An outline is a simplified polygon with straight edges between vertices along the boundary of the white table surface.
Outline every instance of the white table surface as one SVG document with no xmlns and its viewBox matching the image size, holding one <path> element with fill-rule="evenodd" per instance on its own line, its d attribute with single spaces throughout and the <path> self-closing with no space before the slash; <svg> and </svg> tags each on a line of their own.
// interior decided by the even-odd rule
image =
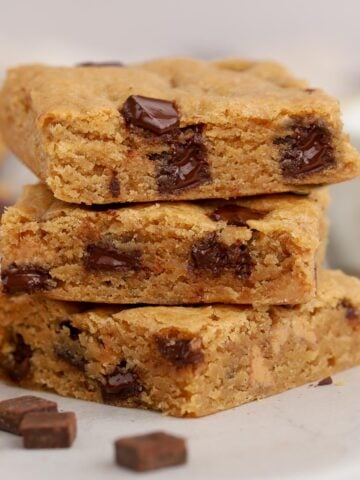
<svg viewBox="0 0 360 480">
<path fill-rule="evenodd" d="M 195 479 L 218 480 L 236 479 L 243 480 L 360 480 L 360 367 L 337 375 L 332 385 L 323 387 L 305 386 L 285 393 L 224 412 L 199 419 L 175 419 L 152 412 L 124 409 L 64 398 L 49 394 L 40 394 L 44 397 L 58 401 L 59 409 L 75 411 L 78 419 L 78 438 L 70 450 L 23 450 L 21 444 L 21 438 L 4 432 L 0 432 L 0 478 L 8 480 L 22 479 L 47 480 L 94 480 L 139 478 L 141 475 L 117 467 L 114 463 L 113 441 L 118 437 L 158 430 L 163 430 L 183 436 L 188 440 L 189 460 L 187 465 L 144 474 L 144 479 L 191 480 Z M 20 389 L 0 384 L 0 400 L 27 393 Z"/>
</svg>

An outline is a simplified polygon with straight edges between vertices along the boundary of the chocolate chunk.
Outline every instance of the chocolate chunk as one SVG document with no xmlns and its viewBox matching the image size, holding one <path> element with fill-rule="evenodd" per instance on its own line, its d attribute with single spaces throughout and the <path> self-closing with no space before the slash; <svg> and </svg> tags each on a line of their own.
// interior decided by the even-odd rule
<svg viewBox="0 0 360 480">
<path fill-rule="evenodd" d="M 317 386 L 322 386 L 331 385 L 333 382 L 332 378 L 329 376 L 325 378 L 318 382 Z"/>
<path fill-rule="evenodd" d="M 132 125 L 146 129 L 158 134 L 162 134 L 170 131 L 179 126 L 179 115 L 173 102 L 166 100 L 159 99 L 135 95 L 131 95 L 126 100 L 121 111 L 125 121 L 128 126 Z"/>
<path fill-rule="evenodd" d="M 162 356 L 171 362 L 176 366 L 181 368 L 190 365 L 198 365 L 204 361 L 204 355 L 202 351 L 202 343 L 201 338 L 197 337 L 190 339 L 177 338 L 172 335 L 168 335 L 165 337 L 156 335 L 155 340 Z"/>
<path fill-rule="evenodd" d="M 264 218 L 267 212 L 257 210 L 246 207 L 241 206 L 234 204 L 229 204 L 218 208 L 209 215 L 210 219 L 211 219 L 217 222 L 220 221 L 224 221 L 228 224 L 242 227 L 247 225 L 248 220 L 258 220 Z"/>
<path fill-rule="evenodd" d="M 80 63 L 75 66 L 79 67 L 122 67 L 125 65 L 121 62 L 117 61 L 111 61 L 109 62 L 86 62 Z"/>
<path fill-rule="evenodd" d="M 20 425 L 24 417 L 30 413 L 35 412 L 44 412 L 57 411 L 57 403 L 33 396 L 22 396 L 6 400 L 0 402 L 0 430 L 6 431 L 20 436 Z"/>
<path fill-rule="evenodd" d="M 229 246 L 218 240 L 217 233 L 210 233 L 206 236 L 197 242 L 192 246 L 190 264 L 191 269 L 196 270 L 202 270 L 215 276 L 219 276 L 227 271 L 231 271 L 240 278 L 248 278 L 251 274 L 253 266 L 253 261 L 249 252 L 247 245 L 240 243 L 236 243 Z"/>
<path fill-rule="evenodd" d="M 126 362 L 121 362 L 111 374 L 105 377 L 105 383 L 102 387 L 102 395 L 105 401 L 121 400 L 125 400 L 129 398 L 139 396 L 143 390 L 143 387 L 140 382 L 137 373 L 133 370 L 127 369 Z"/>
<path fill-rule="evenodd" d="M 143 472 L 186 463 L 187 455 L 185 440 L 163 432 L 155 432 L 149 434 L 120 438 L 115 443 L 116 463 L 120 466 L 139 472 Z"/>
<path fill-rule="evenodd" d="M 85 368 L 86 363 L 84 347 L 79 343 L 79 335 L 81 334 L 81 330 L 73 326 L 73 324 L 68 320 L 60 322 L 60 330 L 58 334 L 59 341 L 54 346 L 54 354 L 62 360 L 83 371 Z"/>
<path fill-rule="evenodd" d="M 4 371 L 12 381 L 17 382 L 27 377 L 30 372 L 31 368 L 31 364 L 32 350 L 29 345 L 26 344 L 21 334 L 14 334 L 9 342 L 13 345 L 13 350 L 1 356 L 0 361 L 1 366 Z"/>
<path fill-rule="evenodd" d="M 345 299 L 341 303 L 341 307 L 345 309 L 345 315 L 348 320 L 353 321 L 360 321 L 360 309 L 355 307 L 351 302 Z"/>
<path fill-rule="evenodd" d="M 306 124 L 304 120 L 300 119 L 292 123 L 290 128 L 291 132 L 289 135 L 275 139 L 274 143 L 280 146 L 281 153 L 280 156 L 280 163 L 283 175 L 289 178 L 302 178 L 329 168 L 335 165 L 335 161 L 334 150 L 332 144 L 332 136 L 329 130 L 324 123 L 320 121 Z"/>
<path fill-rule="evenodd" d="M 159 192 L 163 194 L 175 194 L 180 191 L 196 187 L 208 182 L 211 180 L 211 175 L 209 165 L 207 161 L 207 151 L 203 141 L 202 135 L 204 126 L 201 124 L 180 129 L 178 137 L 172 136 L 169 140 L 168 150 L 161 153 L 152 154 L 148 157 L 157 162 L 157 180 Z"/>
<path fill-rule="evenodd" d="M 120 183 L 118 179 L 115 175 L 113 175 L 110 181 L 109 186 L 109 190 L 113 198 L 115 198 L 119 196 L 120 192 Z"/>
<path fill-rule="evenodd" d="M 24 447 L 30 449 L 70 448 L 74 441 L 76 436 L 76 415 L 72 412 L 44 412 L 42 413 L 30 413 L 22 420 L 20 427 L 20 432 L 23 437 Z"/>
<path fill-rule="evenodd" d="M 114 248 L 114 247 L 91 244 L 87 246 L 84 258 L 84 262 L 86 269 L 93 271 L 99 271 L 110 272 L 117 271 L 121 272 L 132 271 L 139 271 L 141 268 L 141 251 L 137 249 L 122 251 Z"/>
<path fill-rule="evenodd" d="M 27 293 L 33 293 L 48 290 L 53 288 L 56 286 L 56 282 L 52 278 L 48 270 L 44 269 L 45 268 L 30 265 L 17 267 L 17 266 L 13 264 L 2 272 L 1 276 L 4 292 L 8 294 Z"/>
</svg>

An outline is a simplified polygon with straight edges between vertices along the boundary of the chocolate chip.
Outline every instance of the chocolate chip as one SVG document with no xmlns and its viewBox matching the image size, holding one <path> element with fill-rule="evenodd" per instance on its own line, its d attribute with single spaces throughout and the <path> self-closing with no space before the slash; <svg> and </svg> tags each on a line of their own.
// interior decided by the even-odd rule
<svg viewBox="0 0 360 480">
<path fill-rule="evenodd" d="M 227 271 L 231 271 L 236 274 L 239 278 L 248 278 L 251 274 L 253 266 L 253 261 L 249 252 L 247 245 L 240 243 L 236 243 L 229 246 L 220 241 L 216 233 L 210 233 L 197 242 L 192 246 L 190 264 L 191 269 L 198 270 L 203 270 L 208 273 L 210 273 L 214 276 L 218 276 Z"/>
<path fill-rule="evenodd" d="M 163 432 L 156 432 L 148 434 L 121 438 L 115 442 L 115 447 L 116 463 L 120 466 L 139 472 L 147 471 L 183 464 L 187 461 L 187 454 L 186 445 L 184 439 L 167 434 Z"/>
<path fill-rule="evenodd" d="M 333 382 L 332 378 L 329 376 L 325 378 L 318 382 L 317 386 L 322 386 L 331 385 Z"/>
<path fill-rule="evenodd" d="M 115 198 L 119 196 L 120 192 L 120 183 L 118 179 L 115 175 L 113 175 L 110 181 L 109 186 L 109 190 L 113 198 Z"/>
<path fill-rule="evenodd" d="M 178 137 L 172 136 L 169 140 L 168 150 L 161 153 L 150 154 L 149 159 L 157 161 L 156 173 L 158 188 L 160 193 L 165 194 L 175 194 L 180 191 L 196 187 L 208 182 L 211 180 L 211 175 L 209 165 L 207 161 L 207 151 L 203 141 L 202 135 L 204 126 L 200 124 L 180 129 Z"/>
<path fill-rule="evenodd" d="M 133 370 L 127 369 L 126 362 L 121 362 L 113 372 L 105 377 L 105 384 L 102 385 L 102 394 L 104 401 L 123 400 L 133 397 L 139 396 L 143 390 L 143 387 L 140 382 L 137 373 Z"/>
<path fill-rule="evenodd" d="M 131 125 L 143 128 L 151 131 L 157 134 L 165 133 L 179 126 L 179 115 L 173 102 L 165 100 L 147 97 L 137 95 L 133 95 L 128 97 L 123 106 L 121 112 L 127 125 Z"/>
<path fill-rule="evenodd" d="M 332 136 L 328 128 L 321 121 L 306 124 L 304 120 L 300 119 L 293 122 L 290 128 L 291 134 L 273 140 L 275 144 L 280 146 L 280 163 L 283 175 L 289 178 L 301 178 L 324 170 L 334 166 L 335 162 L 334 150 L 332 144 Z"/>
<path fill-rule="evenodd" d="M 190 365 L 198 365 L 204 361 L 204 355 L 202 351 L 202 341 L 198 336 L 190 339 L 178 338 L 172 335 L 163 336 L 155 335 L 155 341 L 162 356 L 171 362 L 176 366 L 180 368 Z"/>
<path fill-rule="evenodd" d="M 112 61 L 110 62 L 86 62 L 80 63 L 75 66 L 79 67 L 122 67 L 125 65 L 121 62 L 117 61 Z"/>
<path fill-rule="evenodd" d="M 220 221 L 225 221 L 228 225 L 242 226 L 240 227 L 247 226 L 248 220 L 258 220 L 264 218 L 267 212 L 257 210 L 246 207 L 241 206 L 234 204 L 228 204 L 218 208 L 209 215 L 210 219 L 211 219 L 217 222 Z"/>
<path fill-rule="evenodd" d="M 66 362 L 80 370 L 83 371 L 85 370 L 86 361 L 84 357 L 84 353 L 82 348 L 80 345 L 74 346 L 70 346 L 59 343 L 59 344 L 54 345 L 54 354 L 60 359 Z"/>
<path fill-rule="evenodd" d="M 57 403 L 33 396 L 23 396 L 5 400 L 0 402 L 0 430 L 6 431 L 20 436 L 20 424 L 24 417 L 30 413 L 34 412 L 57 411 Z"/>
<path fill-rule="evenodd" d="M 91 271 L 97 271 L 110 272 L 117 271 L 121 272 L 132 271 L 139 271 L 141 268 L 141 251 L 137 249 L 122 251 L 109 246 L 104 246 L 92 244 L 86 247 L 84 258 L 84 262 L 85 268 Z"/>
<path fill-rule="evenodd" d="M 44 269 L 45 268 L 30 265 L 18 267 L 13 264 L 9 268 L 2 271 L 1 276 L 3 287 L 3 291 L 8 294 L 27 293 L 33 293 L 51 289 L 55 287 L 56 283 L 52 278 L 48 270 Z"/>
<path fill-rule="evenodd" d="M 24 447 L 30 449 L 68 448 L 73 444 L 76 436 L 76 418 L 74 412 L 44 412 L 42 413 L 30 413 L 22 420 L 20 427 L 20 432 L 23 437 Z"/>
<path fill-rule="evenodd" d="M 360 309 L 355 307 L 349 300 L 345 299 L 341 302 L 340 306 L 345 309 L 345 315 L 348 320 L 353 321 L 360 321 Z"/>
<path fill-rule="evenodd" d="M 1 356 L 0 363 L 1 367 L 11 380 L 17 383 L 27 377 L 31 369 L 31 364 L 32 350 L 30 346 L 25 343 L 22 335 L 17 333 L 12 335 L 12 337 L 9 342 L 13 347 L 11 351 Z"/>
</svg>

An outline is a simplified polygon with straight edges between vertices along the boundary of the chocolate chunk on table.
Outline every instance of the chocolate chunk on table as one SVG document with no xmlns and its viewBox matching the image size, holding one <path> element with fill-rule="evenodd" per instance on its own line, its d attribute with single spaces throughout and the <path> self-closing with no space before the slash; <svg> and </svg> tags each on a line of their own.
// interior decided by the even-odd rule
<svg viewBox="0 0 360 480">
<path fill-rule="evenodd" d="M 0 402 L 0 430 L 1 430 L 20 435 L 20 424 L 26 416 L 35 412 L 57 412 L 57 404 L 54 402 L 34 396 L 20 396 L 22 397 L 13 398 Z"/>
<path fill-rule="evenodd" d="M 22 422 L 20 426 L 20 432 L 24 440 L 24 447 L 30 449 L 68 448 L 73 444 L 76 436 L 76 418 L 74 412 L 65 412 L 61 413 L 55 412 L 41 412 L 39 413 L 32 413 L 27 415 Z"/>
<path fill-rule="evenodd" d="M 178 465 L 186 463 L 187 455 L 185 440 L 181 438 L 162 432 L 155 432 L 153 433 L 130 437 L 120 438 L 115 443 L 116 463 L 121 466 L 140 472 L 158 469 L 166 467 Z"/>
</svg>

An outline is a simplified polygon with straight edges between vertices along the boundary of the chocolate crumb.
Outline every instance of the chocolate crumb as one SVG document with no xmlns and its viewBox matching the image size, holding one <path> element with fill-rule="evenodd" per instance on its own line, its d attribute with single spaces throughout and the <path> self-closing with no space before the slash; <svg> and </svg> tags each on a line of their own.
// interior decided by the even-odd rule
<svg viewBox="0 0 360 480">
<path fill-rule="evenodd" d="M 345 299 L 341 302 L 341 307 L 345 309 L 345 315 L 348 320 L 353 321 L 360 321 L 360 309 L 355 307 L 349 300 Z"/>
<path fill-rule="evenodd" d="M 329 377 L 326 377 L 320 381 L 318 382 L 317 386 L 322 386 L 331 385 L 333 382 L 332 377 L 328 376 Z"/>
</svg>

